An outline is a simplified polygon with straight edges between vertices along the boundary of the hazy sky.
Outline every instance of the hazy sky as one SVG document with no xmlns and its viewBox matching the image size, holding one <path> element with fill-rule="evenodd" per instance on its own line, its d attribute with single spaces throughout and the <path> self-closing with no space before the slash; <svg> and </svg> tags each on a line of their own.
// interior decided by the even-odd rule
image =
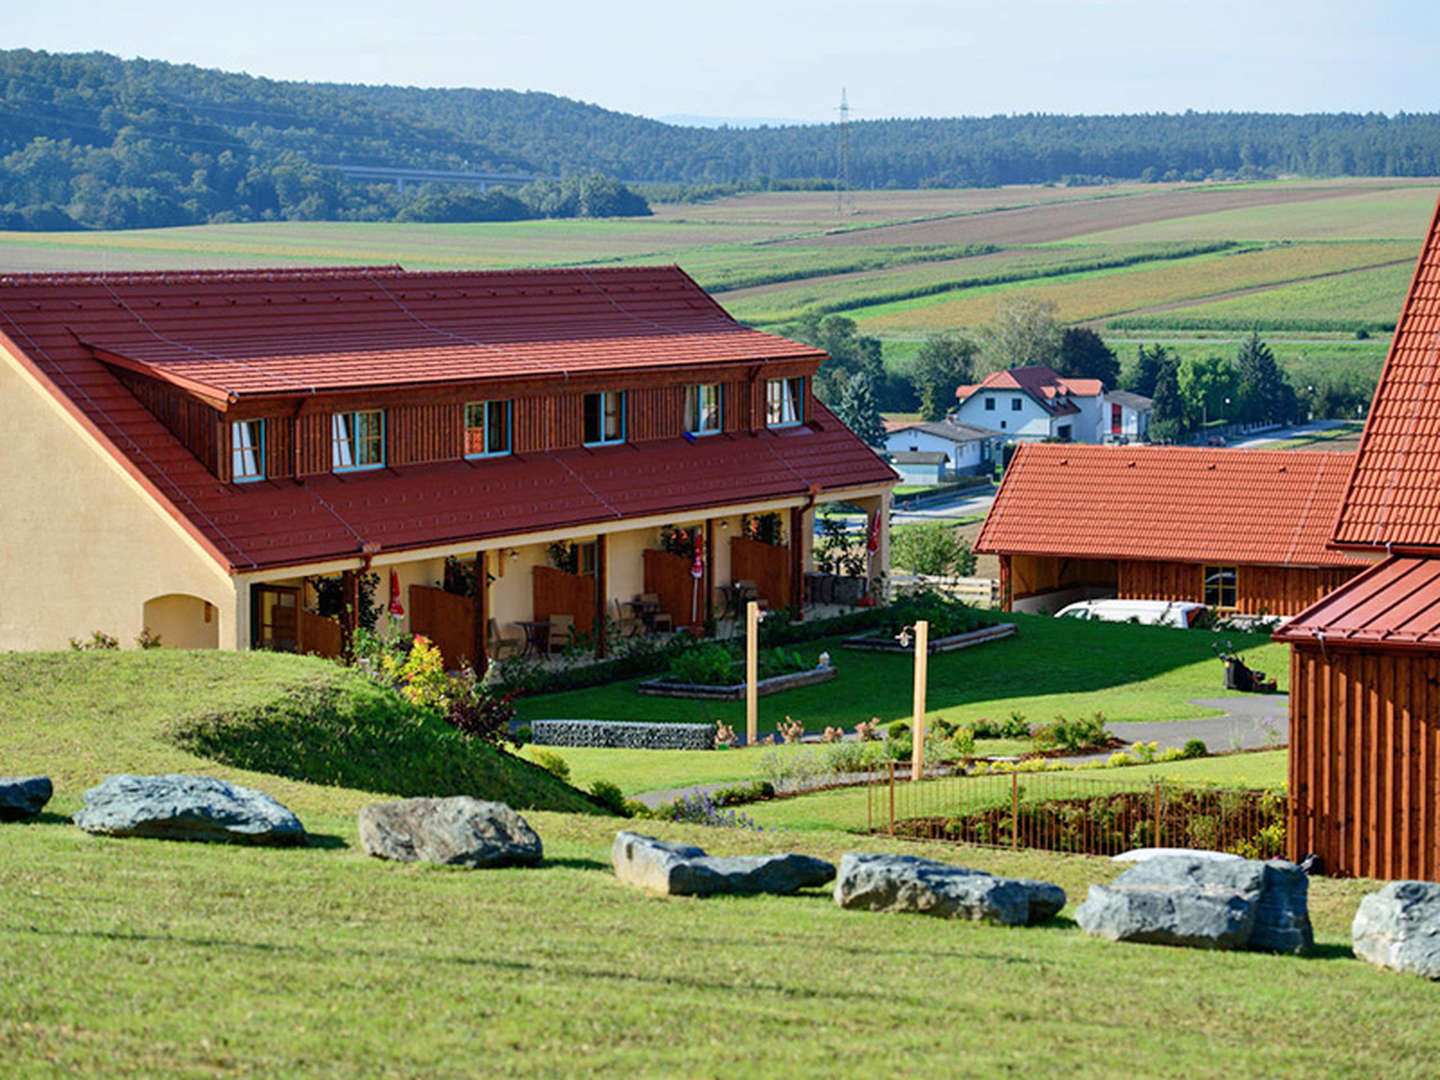
<svg viewBox="0 0 1440 1080">
<path fill-rule="evenodd" d="M 1200 110 L 1329 111 L 1433 111 L 1440 107 L 1435 57 L 1440 43 L 1440 0 L 1020 0 L 981 2 L 723 0 L 702 5 L 684 0 L 532 0 L 528 2 L 283 2 L 255 0 L 227 5 L 144 0 L 112 4 L 49 0 L 15 6 L 3 20 L 6 46 L 68 51 L 101 50 L 288 79 L 544 90 L 632 113 L 829 121 L 845 86 L 854 117 L 982 115 L 1036 111 L 1090 113 Z"/>
</svg>

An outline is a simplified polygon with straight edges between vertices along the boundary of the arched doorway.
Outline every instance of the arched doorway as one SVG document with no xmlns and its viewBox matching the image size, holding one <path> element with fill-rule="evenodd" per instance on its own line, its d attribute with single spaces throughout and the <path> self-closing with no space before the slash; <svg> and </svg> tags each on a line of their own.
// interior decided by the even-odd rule
<svg viewBox="0 0 1440 1080">
<path fill-rule="evenodd" d="M 161 646 L 169 648 L 192 649 L 219 648 L 219 612 L 215 606 L 202 598 L 186 594 L 166 594 L 146 601 L 143 608 L 143 625 L 150 635 L 159 637 Z"/>
</svg>

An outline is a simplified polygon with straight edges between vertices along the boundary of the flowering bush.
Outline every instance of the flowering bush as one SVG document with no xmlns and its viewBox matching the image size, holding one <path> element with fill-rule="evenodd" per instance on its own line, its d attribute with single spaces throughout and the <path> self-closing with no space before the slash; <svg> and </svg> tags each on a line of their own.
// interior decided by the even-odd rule
<svg viewBox="0 0 1440 1080">
<path fill-rule="evenodd" d="M 744 814 L 733 809 L 726 810 L 709 794 L 697 789 L 692 795 L 680 797 L 656 815 L 683 823 L 707 825 L 717 827 L 745 829 L 763 831 L 762 827 Z"/>
</svg>

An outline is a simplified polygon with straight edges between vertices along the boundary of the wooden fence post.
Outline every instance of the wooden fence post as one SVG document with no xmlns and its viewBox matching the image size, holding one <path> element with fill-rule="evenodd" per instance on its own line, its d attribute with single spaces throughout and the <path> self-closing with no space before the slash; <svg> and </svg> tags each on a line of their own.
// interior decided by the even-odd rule
<svg viewBox="0 0 1440 1080">
<path fill-rule="evenodd" d="M 746 746 L 755 746 L 758 741 L 758 703 L 757 698 L 759 605 L 755 600 L 747 602 L 746 616 Z"/>
<path fill-rule="evenodd" d="M 1154 826 L 1154 837 L 1153 846 L 1158 847 L 1162 846 L 1161 793 L 1161 785 L 1157 780 L 1154 784 L 1153 806 Z"/>
<path fill-rule="evenodd" d="M 888 761 L 889 787 L 889 821 L 888 832 L 890 837 L 894 837 L 895 811 L 895 763 L 893 759 Z"/>
<path fill-rule="evenodd" d="M 1012 773 L 1012 790 L 1011 794 L 1012 808 L 1012 850 L 1018 850 L 1018 773 Z"/>
<path fill-rule="evenodd" d="M 928 621 L 920 620 L 915 623 L 915 647 L 912 738 L 912 781 L 920 781 L 923 776 L 926 699 L 926 685 L 928 673 Z"/>
</svg>

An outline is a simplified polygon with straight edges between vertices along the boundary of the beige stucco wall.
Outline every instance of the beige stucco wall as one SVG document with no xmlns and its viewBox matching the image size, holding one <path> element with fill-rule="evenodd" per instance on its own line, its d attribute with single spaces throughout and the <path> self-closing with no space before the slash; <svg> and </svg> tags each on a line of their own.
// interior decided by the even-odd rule
<svg viewBox="0 0 1440 1080">
<path fill-rule="evenodd" d="M 0 650 L 64 649 L 71 637 L 88 638 L 95 629 L 118 637 L 123 647 L 131 647 L 144 626 L 146 603 L 159 597 L 188 596 L 212 604 L 216 640 L 221 647 L 234 648 L 242 621 L 236 612 L 236 591 L 228 575 L 57 401 L 11 356 L 0 348 L 0 414 L 6 439 L 0 449 L 0 632 Z M 177 606 L 161 605 L 167 619 L 179 615 Z"/>
<path fill-rule="evenodd" d="M 184 649 L 218 648 L 219 644 L 219 619 L 214 606 L 198 597 L 179 594 L 169 594 L 146 601 L 143 611 L 143 624 L 150 633 L 159 637 L 162 647 Z"/>
</svg>

